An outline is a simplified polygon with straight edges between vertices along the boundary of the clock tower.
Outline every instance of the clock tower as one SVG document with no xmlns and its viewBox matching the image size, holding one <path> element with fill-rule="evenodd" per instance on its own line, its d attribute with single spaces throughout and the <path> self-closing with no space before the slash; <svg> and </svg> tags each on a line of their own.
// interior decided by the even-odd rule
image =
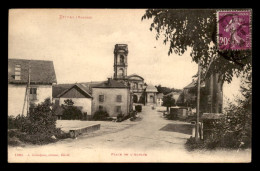
<svg viewBox="0 0 260 171">
<path fill-rule="evenodd" d="M 128 45 L 126 44 L 117 44 L 115 45 L 114 54 L 114 79 L 118 80 L 122 80 L 126 79 L 127 73 L 127 61 L 128 49 Z"/>
</svg>

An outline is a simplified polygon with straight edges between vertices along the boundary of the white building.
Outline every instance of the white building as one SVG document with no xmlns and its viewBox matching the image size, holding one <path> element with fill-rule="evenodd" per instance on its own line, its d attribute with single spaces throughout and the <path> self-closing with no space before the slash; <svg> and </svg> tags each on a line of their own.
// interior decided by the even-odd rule
<svg viewBox="0 0 260 171">
<path fill-rule="evenodd" d="M 8 59 L 8 115 L 16 116 L 23 113 L 26 116 L 27 112 L 32 106 L 42 102 L 47 98 L 52 99 L 52 85 L 56 83 L 56 76 L 53 63 L 52 61 L 36 60 L 12 59 Z M 30 79 L 30 85 L 27 90 L 27 88 L 29 77 Z M 29 100 L 26 100 L 26 97 L 29 97 Z M 25 91 L 28 90 L 28 92 Z"/>
<path fill-rule="evenodd" d="M 87 86 L 86 88 L 84 84 L 75 83 L 77 84 L 73 84 L 55 85 L 53 88 L 53 100 L 55 104 L 60 106 L 63 104 L 65 104 L 65 100 L 71 99 L 72 100 L 74 104 L 72 105 L 75 106 L 80 107 L 82 112 L 88 114 L 86 115 L 91 115 L 91 110 L 92 96 L 89 91 L 89 89 Z"/>
</svg>

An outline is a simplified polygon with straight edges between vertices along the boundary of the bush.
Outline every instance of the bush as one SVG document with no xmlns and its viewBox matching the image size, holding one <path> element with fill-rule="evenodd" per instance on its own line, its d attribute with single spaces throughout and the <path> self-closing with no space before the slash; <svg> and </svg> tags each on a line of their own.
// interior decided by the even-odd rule
<svg viewBox="0 0 260 171">
<path fill-rule="evenodd" d="M 63 108 L 64 110 L 62 114 L 62 119 L 67 120 L 78 120 L 83 119 L 83 114 L 79 108 L 74 106 L 64 106 Z"/>
<path fill-rule="evenodd" d="M 98 121 L 96 120 L 103 121 L 107 119 L 108 116 L 109 118 L 109 114 L 105 111 L 96 111 L 94 114 L 92 119 Z"/>
<path fill-rule="evenodd" d="M 222 148 L 237 149 L 243 149 L 251 147 L 252 127 L 252 109 L 251 111 L 252 103 L 252 82 L 250 76 L 247 81 L 242 81 L 247 84 L 241 86 L 241 92 L 244 98 L 235 99 L 235 103 L 229 102 L 225 110 L 226 117 L 220 120 L 214 121 L 212 123 L 212 129 L 210 135 L 204 140 L 203 144 L 203 148 L 214 149 L 218 147 Z M 190 148 L 195 148 L 202 147 L 197 143 L 190 139 L 186 143 Z"/>
<path fill-rule="evenodd" d="M 15 118 L 11 117 L 8 118 L 8 128 L 14 128 L 19 130 L 9 130 L 8 133 L 8 140 L 11 144 L 15 144 L 17 138 L 21 141 L 23 142 L 35 144 L 45 144 L 58 141 L 59 140 L 55 137 L 60 137 L 64 136 L 60 129 L 56 128 L 56 117 L 54 113 L 51 108 L 52 104 L 51 105 L 50 99 L 46 99 L 43 103 L 37 105 L 34 109 L 35 110 L 30 111 L 29 115 L 25 117 L 19 115 Z"/>
<path fill-rule="evenodd" d="M 43 103 L 39 104 L 35 107 L 33 111 L 30 111 L 29 116 L 28 116 L 24 119 L 22 124 L 21 127 L 21 131 L 31 135 L 38 134 L 47 134 L 51 136 L 57 131 L 56 124 L 56 117 L 51 108 L 52 104 L 51 105 L 50 99 L 46 99 Z"/>
<path fill-rule="evenodd" d="M 121 113 L 120 112 L 117 116 L 117 122 L 119 122 L 123 121 L 123 119 L 124 115 Z"/>
<path fill-rule="evenodd" d="M 24 124 L 26 121 L 27 117 L 19 115 L 15 117 L 13 116 L 8 116 L 8 129 L 21 129 Z"/>
<path fill-rule="evenodd" d="M 135 109 L 137 112 L 141 112 L 142 110 L 142 105 L 137 105 L 136 104 Z"/>
<path fill-rule="evenodd" d="M 62 105 L 63 110 L 62 115 L 62 119 L 67 120 L 79 120 L 83 119 L 84 116 L 82 112 L 79 108 L 79 107 L 74 106 L 73 107 L 74 103 L 71 99 L 66 99 L 68 100 L 64 100 L 65 105 Z"/>
</svg>

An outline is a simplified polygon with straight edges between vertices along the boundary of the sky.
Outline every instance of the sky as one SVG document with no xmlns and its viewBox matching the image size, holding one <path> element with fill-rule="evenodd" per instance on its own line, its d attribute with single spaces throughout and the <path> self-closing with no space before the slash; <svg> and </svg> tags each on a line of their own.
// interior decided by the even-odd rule
<svg viewBox="0 0 260 171">
<path fill-rule="evenodd" d="M 128 75 L 135 73 L 143 77 L 148 84 L 159 85 L 181 89 L 187 85 L 192 81 L 192 76 L 196 74 L 198 67 L 196 63 L 192 62 L 189 50 L 181 56 L 174 54 L 168 55 L 169 46 L 163 44 L 162 40 L 155 40 L 156 33 L 149 30 L 152 19 L 140 21 L 145 11 L 144 9 L 133 9 L 129 10 L 117 9 L 36 9 L 16 9 L 9 12 L 9 43 L 8 48 L 9 58 L 40 60 L 49 60 L 53 61 L 58 84 L 65 83 L 69 83 L 95 81 L 101 81 L 113 76 L 113 64 L 114 56 L 113 52 L 115 44 L 128 44 Z M 225 84 L 224 86 L 227 93 L 236 92 L 239 86 L 239 80 L 235 79 L 231 84 Z"/>
</svg>

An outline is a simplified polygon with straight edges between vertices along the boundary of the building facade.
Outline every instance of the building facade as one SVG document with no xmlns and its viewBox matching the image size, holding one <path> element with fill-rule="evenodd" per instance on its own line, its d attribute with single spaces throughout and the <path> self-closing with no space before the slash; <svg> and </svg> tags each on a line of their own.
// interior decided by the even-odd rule
<svg viewBox="0 0 260 171">
<path fill-rule="evenodd" d="M 35 60 L 13 59 L 8 59 L 8 115 L 16 116 L 22 114 L 26 116 L 30 109 L 36 105 L 43 102 L 45 99 L 50 98 L 52 101 L 52 86 L 57 83 L 56 78 L 53 62 L 51 61 Z"/>
<path fill-rule="evenodd" d="M 147 104 L 145 103 L 153 104 L 151 103 L 156 104 L 156 95 L 157 89 L 153 86 L 149 86 L 151 87 L 147 89 L 147 85 L 144 81 L 144 78 L 136 74 L 132 74 L 128 76 L 127 73 L 128 61 L 127 63 L 128 57 L 128 45 L 126 44 L 116 44 L 114 50 L 114 77 L 113 79 L 122 83 L 125 85 L 130 87 L 131 101 L 131 103 L 138 103 Z M 152 88 L 153 89 L 152 91 L 148 90 Z M 147 99 L 148 96 L 151 99 Z M 152 95 L 153 101 L 151 98 Z"/>
<path fill-rule="evenodd" d="M 91 111 L 92 105 L 91 107 L 92 100 L 92 96 L 84 86 L 80 84 L 74 84 L 69 88 L 63 91 L 54 98 L 54 103 L 60 106 L 63 104 L 65 104 L 65 100 L 69 100 L 68 99 L 72 100 L 74 104 L 72 105 L 81 108 L 81 111 L 87 115 L 89 116 L 91 115 Z"/>
<path fill-rule="evenodd" d="M 92 105 L 92 114 L 93 116 L 95 112 L 100 111 L 107 111 L 110 117 L 115 117 L 119 114 L 127 115 L 129 113 L 131 106 L 130 88 L 119 82 L 110 78 L 108 80 L 100 84 L 92 86 L 92 98 L 93 96 Z"/>
</svg>

